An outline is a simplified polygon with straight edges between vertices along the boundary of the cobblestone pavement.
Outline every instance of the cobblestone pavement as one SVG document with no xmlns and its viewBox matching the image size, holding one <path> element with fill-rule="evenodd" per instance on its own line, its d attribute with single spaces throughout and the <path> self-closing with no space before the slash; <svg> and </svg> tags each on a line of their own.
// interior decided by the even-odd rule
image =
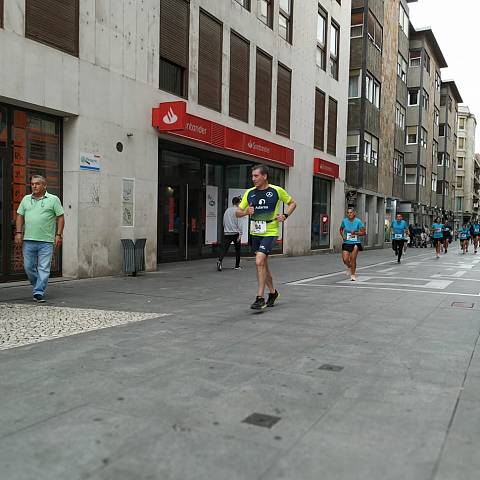
<svg viewBox="0 0 480 480">
<path fill-rule="evenodd" d="M 96 309 L 86 309 L 41 305 L 0 304 L 0 350 L 21 346 L 76 334 L 161 317 L 166 315 L 164 314 L 116 311 L 108 311 Z"/>
</svg>

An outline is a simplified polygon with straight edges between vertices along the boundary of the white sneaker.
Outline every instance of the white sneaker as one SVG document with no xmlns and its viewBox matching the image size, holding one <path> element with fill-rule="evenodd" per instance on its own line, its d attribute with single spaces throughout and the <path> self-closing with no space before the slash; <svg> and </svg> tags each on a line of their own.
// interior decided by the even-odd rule
<svg viewBox="0 0 480 480">
<path fill-rule="evenodd" d="M 351 268 L 347 268 L 346 271 L 346 275 L 347 277 L 351 276 Z"/>
<path fill-rule="evenodd" d="M 356 281 L 356 276 L 357 275 L 353 274 L 351 276 L 351 281 Z"/>
</svg>

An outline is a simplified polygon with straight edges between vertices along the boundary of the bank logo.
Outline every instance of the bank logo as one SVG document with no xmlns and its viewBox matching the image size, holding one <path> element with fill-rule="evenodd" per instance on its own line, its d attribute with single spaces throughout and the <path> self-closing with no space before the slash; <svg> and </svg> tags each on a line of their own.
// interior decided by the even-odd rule
<svg viewBox="0 0 480 480">
<path fill-rule="evenodd" d="M 167 113 L 163 118 L 163 122 L 168 125 L 171 125 L 177 122 L 178 121 L 178 117 L 174 112 L 172 108 L 173 107 L 170 107 Z"/>
</svg>

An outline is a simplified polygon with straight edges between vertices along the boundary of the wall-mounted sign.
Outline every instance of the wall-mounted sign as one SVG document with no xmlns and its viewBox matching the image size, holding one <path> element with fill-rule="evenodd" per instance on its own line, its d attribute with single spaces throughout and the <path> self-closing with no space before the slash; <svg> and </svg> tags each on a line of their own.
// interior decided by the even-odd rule
<svg viewBox="0 0 480 480">
<path fill-rule="evenodd" d="M 208 245 L 213 244 L 218 242 L 218 234 L 217 236 L 218 228 L 218 187 L 216 186 L 206 185 L 206 221 L 205 244 Z"/>
<path fill-rule="evenodd" d="M 96 154 L 90 153 L 86 153 L 82 152 L 80 155 L 80 170 L 89 171 L 100 171 L 100 166 L 101 156 Z"/>
<path fill-rule="evenodd" d="M 122 226 L 127 227 L 134 227 L 134 202 L 135 194 L 134 190 L 135 184 L 135 180 L 131 178 L 122 178 Z"/>
<path fill-rule="evenodd" d="M 333 178 L 339 178 L 339 165 L 335 163 L 327 161 L 323 159 L 319 158 L 314 158 L 314 174 L 318 174 L 326 176 Z"/>
</svg>

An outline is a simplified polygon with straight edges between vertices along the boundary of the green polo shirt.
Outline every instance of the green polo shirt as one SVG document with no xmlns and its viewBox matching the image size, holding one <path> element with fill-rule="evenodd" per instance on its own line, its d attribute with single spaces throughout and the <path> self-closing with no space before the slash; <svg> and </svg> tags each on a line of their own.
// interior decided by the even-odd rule
<svg viewBox="0 0 480 480">
<path fill-rule="evenodd" d="M 24 217 L 24 240 L 29 240 L 47 242 L 54 242 L 56 231 L 56 218 L 64 214 L 64 210 L 58 197 L 47 192 L 42 199 L 36 199 L 30 195 L 26 195 L 22 200 L 16 212 Z"/>
</svg>

